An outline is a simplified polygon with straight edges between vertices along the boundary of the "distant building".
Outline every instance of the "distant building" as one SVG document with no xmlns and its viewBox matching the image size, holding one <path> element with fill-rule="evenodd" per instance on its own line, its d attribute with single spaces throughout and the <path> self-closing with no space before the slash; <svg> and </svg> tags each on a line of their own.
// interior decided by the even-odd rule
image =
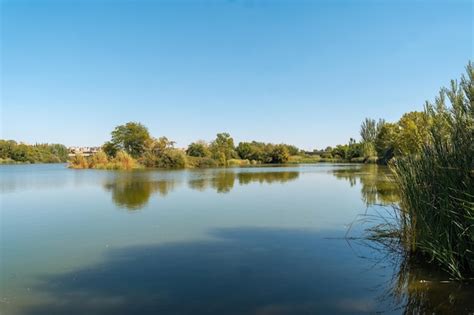
<svg viewBox="0 0 474 315">
<path fill-rule="evenodd" d="M 90 156 L 95 154 L 101 150 L 101 147 L 86 147 L 72 146 L 74 147 L 69 147 L 68 150 L 69 156 L 73 156 L 77 155 Z"/>
</svg>

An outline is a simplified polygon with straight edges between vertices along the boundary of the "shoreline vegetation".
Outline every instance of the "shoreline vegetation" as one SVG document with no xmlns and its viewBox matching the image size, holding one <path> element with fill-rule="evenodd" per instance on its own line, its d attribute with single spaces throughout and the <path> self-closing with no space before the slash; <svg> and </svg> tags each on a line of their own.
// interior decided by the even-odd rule
<svg viewBox="0 0 474 315">
<path fill-rule="evenodd" d="M 0 164 L 22 164 L 45 163 L 66 163 L 68 160 L 68 149 L 63 144 L 38 144 L 30 145 L 22 143 L 18 143 L 13 140 L 4 140 L 0 139 Z"/>
<path fill-rule="evenodd" d="M 213 141 L 209 142 L 201 140 L 192 143 L 185 149 L 174 148 L 174 142 L 165 137 L 155 138 L 150 135 L 147 127 L 138 122 L 129 122 L 115 128 L 111 133 L 111 140 L 105 143 L 100 152 L 88 157 L 78 154 L 70 158 L 68 167 L 78 169 L 90 168 L 97 169 L 116 169 L 127 170 L 141 168 L 160 168 L 165 169 L 231 167 L 258 165 L 293 164 L 328 162 L 369 162 L 373 163 L 377 162 L 377 157 L 363 157 L 362 145 L 353 139 L 346 145 L 339 145 L 334 148 L 329 147 L 320 151 L 306 152 L 293 145 L 285 144 L 276 144 L 253 141 L 249 142 L 240 142 L 236 147 L 232 137 L 227 133 L 219 133 Z"/>
<path fill-rule="evenodd" d="M 417 124 L 411 125 L 412 130 L 406 136 L 423 139 L 412 153 L 392 159 L 389 165 L 394 174 L 394 179 L 400 198 L 399 204 L 395 207 L 394 220 L 369 229 L 369 238 L 387 244 L 398 244 L 406 260 L 416 260 L 430 263 L 440 267 L 454 279 L 474 281 L 474 66 L 470 61 L 466 68 L 466 74 L 458 81 L 452 80 L 449 88 L 442 88 L 434 103 L 426 102 L 424 111 Z M 389 128 L 393 131 L 384 131 L 388 134 L 397 129 Z"/>
</svg>

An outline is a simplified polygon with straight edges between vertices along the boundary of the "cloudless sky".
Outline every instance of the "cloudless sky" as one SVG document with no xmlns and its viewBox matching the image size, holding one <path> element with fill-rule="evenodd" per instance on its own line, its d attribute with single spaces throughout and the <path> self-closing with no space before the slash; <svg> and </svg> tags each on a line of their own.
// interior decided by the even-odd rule
<svg viewBox="0 0 474 315">
<path fill-rule="evenodd" d="M 110 137 L 110 132 L 116 125 L 131 121 L 139 121 L 146 125 L 154 136 L 166 136 L 182 147 L 197 139 L 212 140 L 217 132 L 228 131 L 237 142 L 253 140 L 291 143 L 306 149 L 320 148 L 348 141 L 350 137 L 358 138 L 360 122 L 367 116 L 395 121 L 405 112 L 422 109 L 425 100 L 433 99 L 440 87 L 459 77 L 473 54 L 473 1 L 300 1 L 296 0 L 278 1 L 93 1 L 1 0 L 1 138 L 29 142 L 55 142 L 70 145 L 100 145 Z"/>
</svg>

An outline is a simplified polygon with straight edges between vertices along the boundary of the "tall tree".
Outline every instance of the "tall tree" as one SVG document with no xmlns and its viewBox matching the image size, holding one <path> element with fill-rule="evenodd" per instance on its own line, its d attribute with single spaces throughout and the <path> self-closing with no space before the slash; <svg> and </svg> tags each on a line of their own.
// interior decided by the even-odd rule
<svg viewBox="0 0 474 315">
<path fill-rule="evenodd" d="M 211 144 L 211 151 L 214 158 L 219 161 L 220 164 L 226 165 L 227 161 L 232 158 L 236 156 L 235 148 L 233 139 L 229 133 L 218 133 L 215 140 Z"/>
<path fill-rule="evenodd" d="M 140 123 L 134 122 L 129 122 L 124 125 L 117 126 L 111 134 L 112 136 L 111 142 L 116 149 L 123 150 L 128 153 L 132 156 L 136 158 L 141 156 L 144 152 L 146 148 L 148 142 L 150 141 L 151 137 L 146 127 Z"/>
</svg>

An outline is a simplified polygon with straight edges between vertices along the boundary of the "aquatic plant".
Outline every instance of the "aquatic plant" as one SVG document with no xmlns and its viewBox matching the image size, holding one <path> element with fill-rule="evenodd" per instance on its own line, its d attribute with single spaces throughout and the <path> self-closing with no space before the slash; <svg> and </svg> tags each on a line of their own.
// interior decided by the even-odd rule
<svg viewBox="0 0 474 315">
<path fill-rule="evenodd" d="M 419 155 L 411 155 L 396 159 L 391 166 L 395 173 L 395 181 L 399 189 L 401 200 L 399 210 L 399 216 L 403 242 L 410 253 L 424 256 L 437 263 L 456 278 L 462 279 L 474 273 L 474 88 L 473 84 L 474 74 L 473 63 L 467 65 L 467 76 L 462 77 L 460 83 L 453 80 L 449 89 L 442 89 L 434 104 L 426 103 L 425 111 L 431 121 L 428 136 L 429 141 L 424 144 Z M 451 107 L 446 107 L 446 99 L 450 101 Z"/>
</svg>

